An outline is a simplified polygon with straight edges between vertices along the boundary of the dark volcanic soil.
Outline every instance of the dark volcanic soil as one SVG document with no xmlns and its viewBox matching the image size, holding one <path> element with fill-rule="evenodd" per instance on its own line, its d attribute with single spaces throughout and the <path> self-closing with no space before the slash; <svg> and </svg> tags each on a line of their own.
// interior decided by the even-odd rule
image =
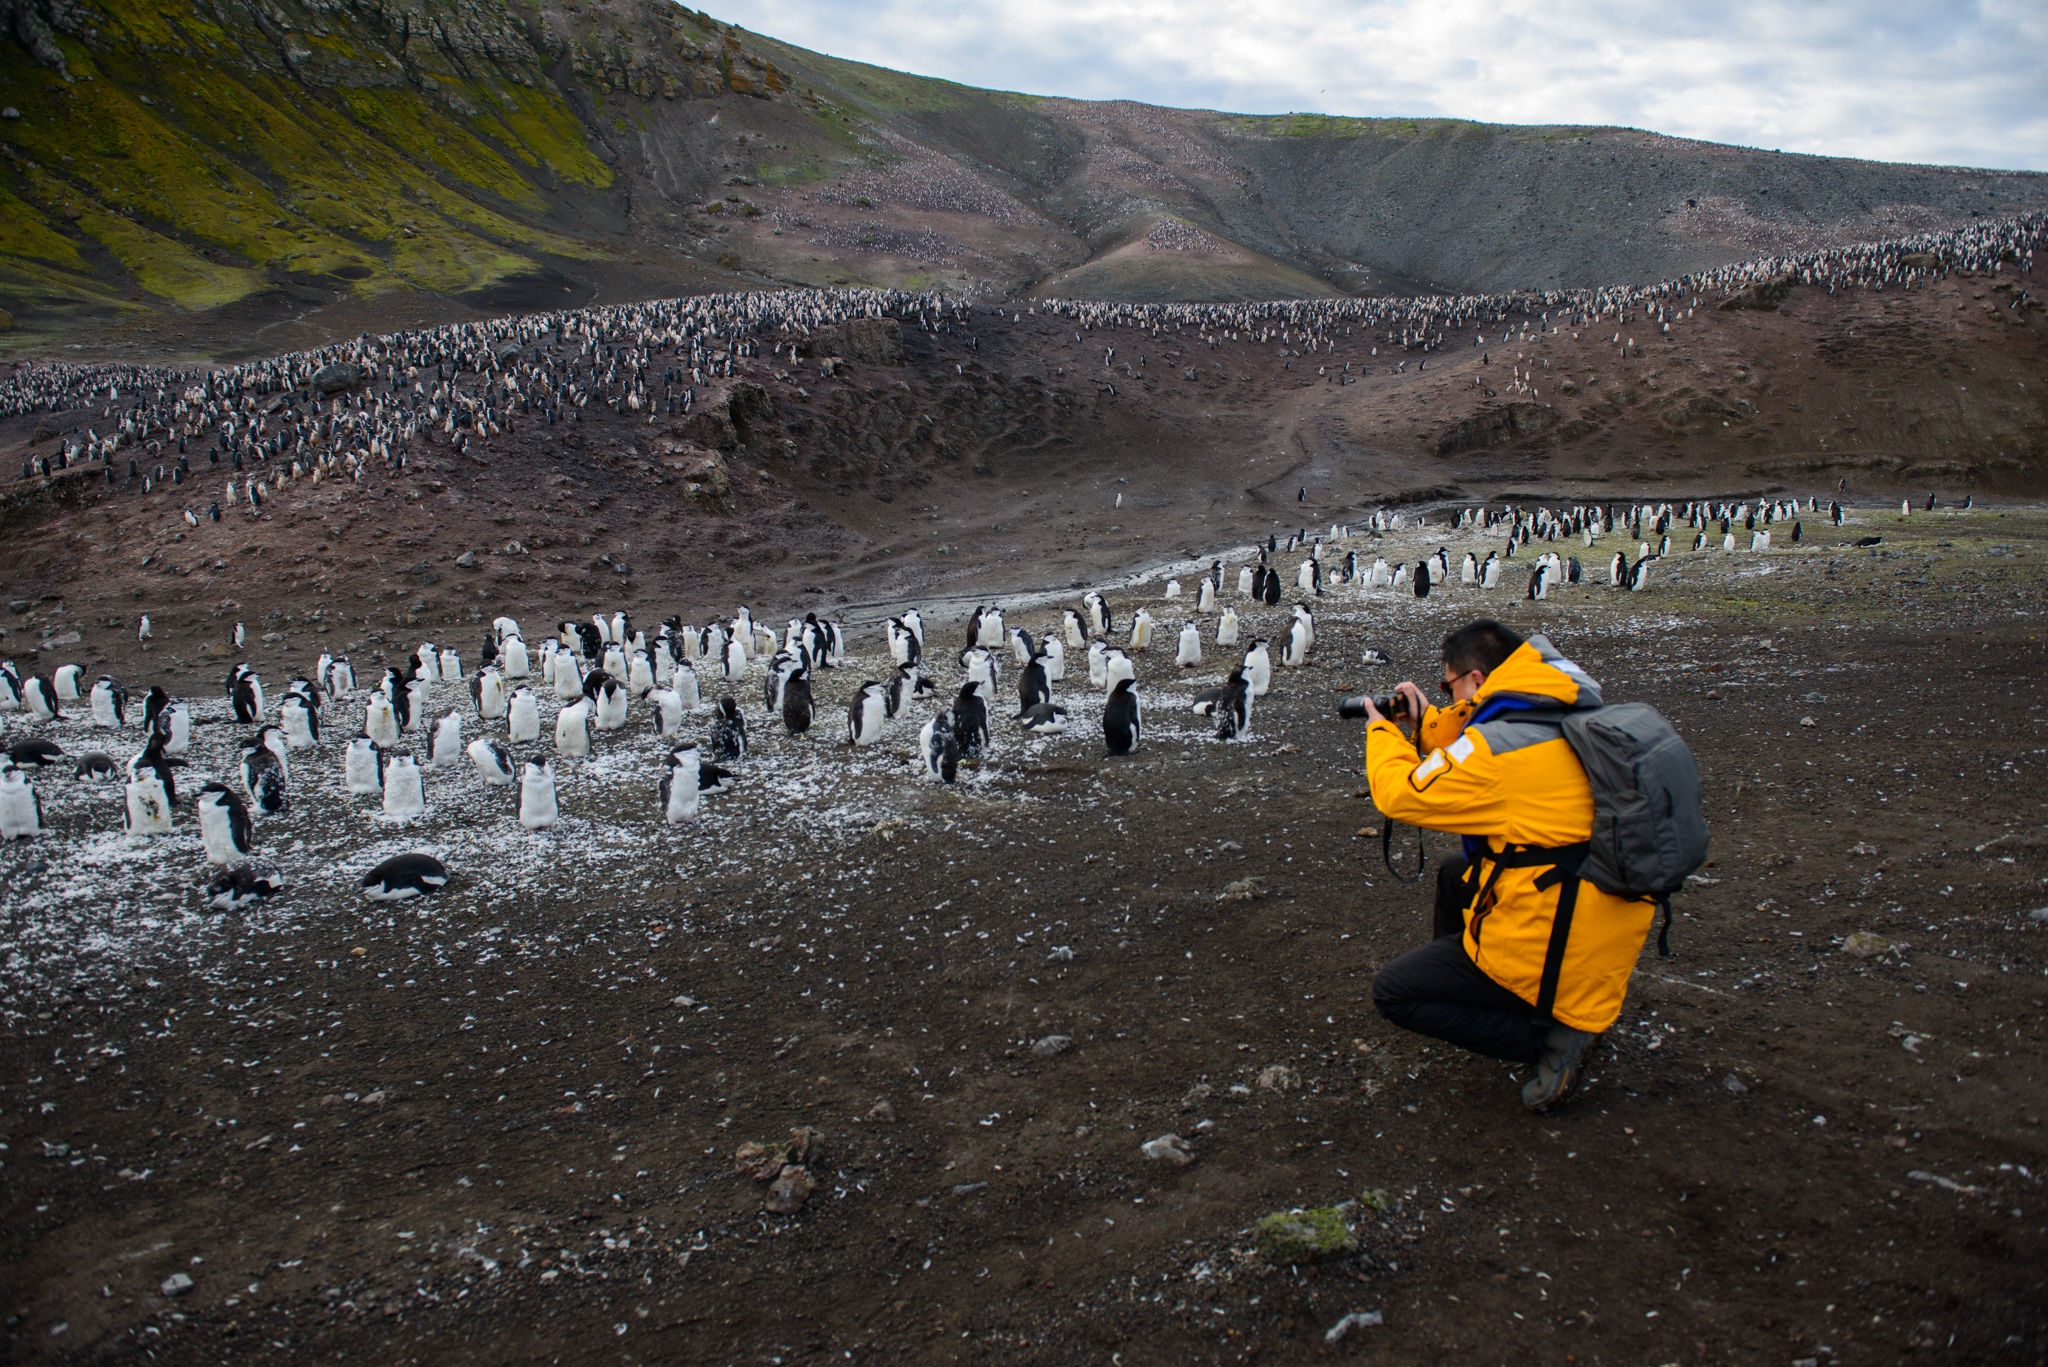
<svg viewBox="0 0 2048 1367">
<path fill-rule="evenodd" d="M 1191 723 L 1185 679 L 1158 647 L 1140 659 L 1151 727 L 1140 757 L 1104 762 L 1084 675 L 1067 684 L 1075 730 L 1028 746 L 999 720 L 997 753 L 954 792 L 918 784 L 899 768 L 908 729 L 856 759 L 834 744 L 837 706 L 878 664 L 879 634 L 862 628 L 850 667 L 822 679 L 820 728 L 798 740 L 761 721 L 744 781 L 683 833 L 654 824 L 655 743 L 638 718 L 565 783 L 566 832 L 526 837 L 470 775 L 430 780 L 431 816 L 414 835 L 385 829 L 336 793 L 334 749 L 294 767 L 296 809 L 258 832 L 294 881 L 285 899 L 247 918 L 197 915 L 191 834 L 134 853 L 111 824 L 106 795 L 46 798 L 60 836 L 3 850 L 9 960 L 0 1117 L 7 1329 L 16 1360 L 1195 1362 L 1354 1356 L 1387 1362 L 2042 1362 L 2048 1342 L 2041 1215 L 2044 978 L 2041 623 L 2043 514 L 2021 509 L 1858 517 L 1882 547 L 1676 557 L 1644 595 L 1581 587 L 1543 605 L 1455 589 L 1427 599 L 1347 590 L 1326 602 L 1313 666 L 1277 679 L 1248 743 L 1219 747 Z M 1426 932 L 1424 897 L 1379 869 L 1354 728 L 1330 717 L 1335 693 L 1428 672 L 1433 640 L 1481 608 L 1552 636 L 1619 697 L 1653 701 L 1692 739 L 1705 775 L 1717 860 L 1681 903 L 1669 961 L 1648 950 L 1586 1094 L 1551 1118 L 1523 1113 L 1509 1071 L 1392 1031 L 1370 1009 L 1371 973 Z M 421 910 L 374 911 L 347 891 L 374 846 L 408 840 L 470 852 L 450 890 Z M 1360 1250 L 1319 1267 L 1270 1267 L 1250 1252 L 1249 1225 L 1274 1209 L 1352 1202 Z M 771 1216 L 733 1151 L 804 1124 L 824 1131 L 816 1192 L 798 1215 Z M 130 682 L 197 646 L 197 628 L 166 629 Z M 1190 1140 L 1192 1167 L 1146 1159 L 1139 1144 L 1170 1131 Z M 1386 1322 L 1325 1344 L 1341 1314 L 1369 1309 Z M 1393 651 L 1399 672 L 1352 665 L 1365 641 Z M 1388 537 L 1388 558 L 1412 558 L 1435 532 Z M 198 768 L 218 763 L 224 728 L 203 728 Z M 82 723 L 49 731 L 75 750 L 91 738 Z M 215 698 L 215 668 L 178 687 Z M 502 831 L 503 861 L 473 852 Z"/>
</svg>

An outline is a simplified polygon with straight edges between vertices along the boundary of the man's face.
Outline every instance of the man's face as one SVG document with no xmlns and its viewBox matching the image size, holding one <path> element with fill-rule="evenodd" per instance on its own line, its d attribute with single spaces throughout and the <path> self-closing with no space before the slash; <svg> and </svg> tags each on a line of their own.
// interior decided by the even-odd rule
<svg viewBox="0 0 2048 1367">
<path fill-rule="evenodd" d="M 1484 681 L 1486 674 L 1483 669 L 1473 669 L 1460 673 L 1454 673 L 1453 666 L 1445 665 L 1441 688 L 1456 702 L 1465 702 L 1474 697 Z"/>
</svg>

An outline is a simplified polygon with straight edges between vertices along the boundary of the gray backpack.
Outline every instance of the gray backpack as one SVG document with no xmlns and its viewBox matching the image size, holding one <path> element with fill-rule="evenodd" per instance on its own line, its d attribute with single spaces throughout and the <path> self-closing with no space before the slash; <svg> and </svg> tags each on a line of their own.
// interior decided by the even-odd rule
<svg viewBox="0 0 2048 1367">
<path fill-rule="evenodd" d="M 1589 776 L 1594 800 L 1594 821 L 1590 844 L 1578 875 L 1615 897 L 1655 899 L 1665 911 L 1659 939 L 1660 953 L 1668 955 L 1669 899 L 1704 862 L 1710 838 L 1701 805 L 1699 773 L 1691 751 L 1662 715 L 1645 703 L 1624 703 L 1559 714 L 1560 729 Z"/>
</svg>

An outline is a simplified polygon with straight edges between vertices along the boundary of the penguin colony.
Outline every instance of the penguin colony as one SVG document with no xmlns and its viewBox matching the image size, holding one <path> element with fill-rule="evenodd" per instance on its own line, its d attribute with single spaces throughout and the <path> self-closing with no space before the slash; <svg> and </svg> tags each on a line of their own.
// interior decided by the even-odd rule
<svg viewBox="0 0 2048 1367">
<path fill-rule="evenodd" d="M 976 316 L 970 305 L 934 292 L 798 289 L 696 297 L 520 316 L 354 340 L 316 351 L 213 369 L 30 363 L 0 385 L 0 415 L 70 414 L 54 450 L 25 460 L 19 477 L 38 480 L 78 467 L 108 490 L 163 497 L 188 527 L 260 511 L 266 498 L 299 480 L 363 482 L 368 472 L 402 472 L 416 444 L 433 443 L 463 451 L 517 425 L 575 423 L 593 402 L 622 416 L 687 414 L 700 388 L 735 374 L 736 361 L 766 352 L 798 371 L 817 332 L 852 319 L 893 317 L 928 332 L 964 330 Z M 1710 301 L 1781 276 L 1828 288 L 1912 288 L 1957 270 L 1985 270 L 2015 259 L 2026 269 L 2048 230 L 2048 215 L 2030 214 L 1907 237 L 1733 263 L 1659 283 L 1513 293 L 1166 305 L 1044 300 L 1027 309 L 1074 323 L 1076 341 L 1112 369 L 1118 353 L 1083 336 L 1098 330 L 1193 333 L 1208 347 L 1281 344 L 1295 357 L 1333 350 L 1338 338 L 1365 339 L 1390 371 L 1405 372 L 1408 358 L 1521 334 L 1614 327 L 1617 345 L 1630 325 L 1670 330 Z M 1518 366 L 1511 390 L 1530 388 Z M 983 319 L 1015 316 L 995 307 Z"/>
<path fill-rule="evenodd" d="M 522 832 L 543 838 L 563 822 L 587 766 L 624 763 L 643 776 L 639 813 L 609 801 L 588 817 L 690 827 L 704 819 L 706 798 L 747 786 L 763 731 L 818 747 L 895 755 L 913 776 L 950 786 L 1011 745 L 1070 736 L 1070 697 L 1081 691 L 1100 699 L 1099 754 L 1114 760 L 1145 748 L 1147 689 L 1206 668 L 1222 682 L 1194 689 L 1187 710 L 1222 743 L 1254 737 L 1259 700 L 1315 656 L 1318 610 L 1374 597 L 1517 590 L 1534 600 L 1582 586 L 1643 591 L 1658 560 L 1731 548 L 1739 530 L 1754 550 L 1801 544 L 1805 518 L 1840 528 L 1846 510 L 1809 499 L 1612 506 L 1451 508 L 1425 517 L 1376 512 L 1364 525 L 1270 537 L 1233 566 L 1214 559 L 1190 587 L 1179 577 L 1126 590 L 1127 608 L 1096 589 L 1048 615 L 1039 638 L 989 604 L 969 613 L 958 646 L 938 642 L 915 607 L 861 630 L 886 667 L 820 716 L 818 677 L 849 666 L 848 627 L 812 614 L 772 629 L 743 606 L 729 619 L 694 627 L 671 615 L 649 634 L 622 610 L 556 623 L 533 643 L 510 615 L 489 623 L 471 659 L 453 645 L 424 642 L 369 680 L 345 657 L 323 656 L 274 695 L 247 663 L 229 669 L 206 717 L 158 684 L 137 698 L 121 680 L 66 663 L 36 676 L 0 662 L 0 720 L 29 724 L 0 765 L 0 836 L 32 839 L 46 829 L 39 785 L 61 780 L 105 795 L 108 822 L 139 841 L 196 829 L 206 861 L 205 904 L 220 910 L 243 910 L 285 890 L 273 851 L 306 801 L 340 802 L 397 831 L 428 817 L 447 783 L 502 794 L 497 806 Z M 455 875 L 430 854 L 411 851 L 381 860 L 360 874 L 364 896 L 394 903 L 434 895 Z M 196 724 L 232 727 L 231 762 L 213 772 L 188 772 Z M 1375 550 L 1393 533 L 1484 546 L 1388 564 Z M 97 744 L 72 754 L 41 731 L 82 726 Z M 1368 644 L 1357 661 L 1370 670 L 1395 667 L 1387 652 Z M 1619 536 L 1610 557 L 1567 555 Z M 1192 617 L 1153 617 L 1191 604 Z"/>
</svg>

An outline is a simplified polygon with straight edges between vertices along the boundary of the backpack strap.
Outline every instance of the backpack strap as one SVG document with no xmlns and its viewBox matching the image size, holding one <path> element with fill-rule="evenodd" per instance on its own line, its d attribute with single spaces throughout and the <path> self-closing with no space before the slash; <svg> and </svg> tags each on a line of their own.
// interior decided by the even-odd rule
<svg viewBox="0 0 2048 1367">
<path fill-rule="evenodd" d="M 1549 1018 L 1554 1007 L 1580 886 L 1579 872 L 1590 850 L 1590 841 L 1555 847 L 1526 847 L 1489 856 L 1496 864 L 1486 886 L 1489 891 L 1502 870 L 1509 868 L 1543 868 L 1533 884 L 1538 891 L 1558 888 L 1558 902 L 1546 951 L 1535 1008 L 1539 1017 Z"/>
</svg>

